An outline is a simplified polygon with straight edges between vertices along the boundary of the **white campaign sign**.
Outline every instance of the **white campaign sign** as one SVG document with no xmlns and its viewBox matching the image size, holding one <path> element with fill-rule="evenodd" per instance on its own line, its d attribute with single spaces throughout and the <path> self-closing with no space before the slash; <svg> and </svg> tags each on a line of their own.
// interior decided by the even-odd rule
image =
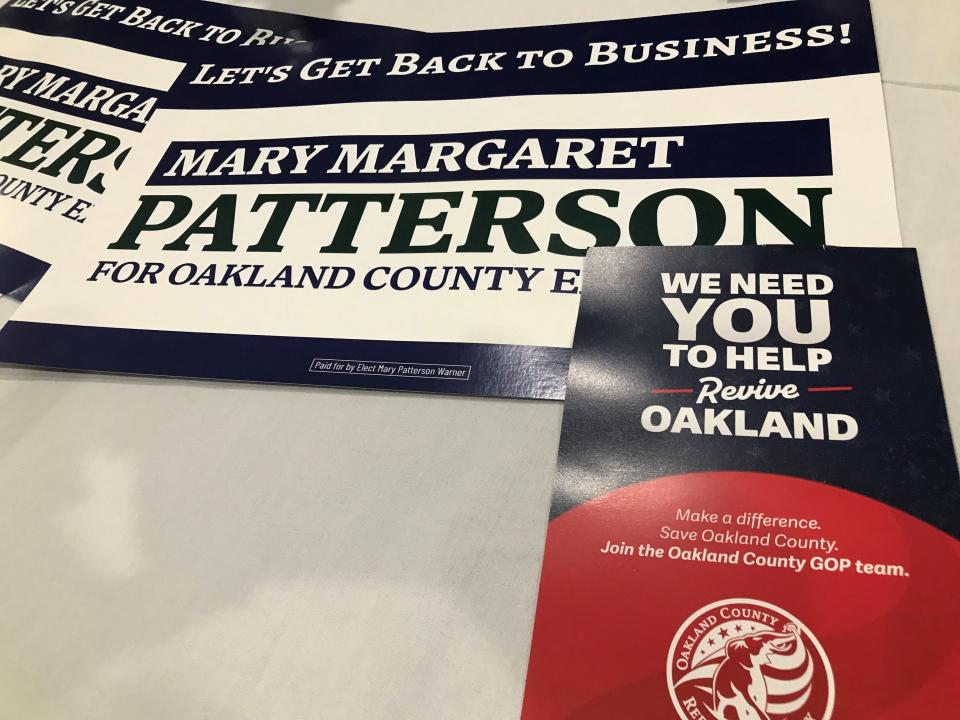
<svg viewBox="0 0 960 720">
<path fill-rule="evenodd" d="M 109 187 L 111 176 L 130 148 L 138 142 L 139 130 L 146 125 L 157 101 L 176 79 L 183 64 L 128 52 L 72 38 L 45 36 L 0 26 L 0 226 L 5 228 L 2 245 L 49 263 L 60 248 L 75 239 Z"/>
<path fill-rule="evenodd" d="M 392 35 L 394 30 L 207 3 L 191 5 L 187 18 L 141 4 L 126 6 L 108 3 L 41 0 L 15 0 L 0 8 L 0 223 L 5 231 L 0 239 L 0 293 L 23 298 L 63 248 L 74 243 L 81 225 L 98 212 L 110 212 L 114 173 L 131 153 L 135 154 L 141 143 L 141 133 L 186 64 L 204 58 L 255 58 L 265 48 L 291 45 L 335 32 L 348 38 L 353 32 Z"/>
<path fill-rule="evenodd" d="M 900 238 L 879 74 L 837 71 L 838 76 L 657 90 L 471 97 L 309 104 L 311 83 L 362 82 L 379 74 L 385 88 L 394 76 L 459 73 L 466 88 L 484 66 L 507 62 L 505 53 L 470 53 L 451 58 L 419 51 L 373 59 L 301 58 L 298 64 L 244 70 L 205 65 L 185 70 L 188 91 L 218 93 L 226 86 L 301 82 L 305 90 L 296 103 L 234 109 L 159 109 L 142 137 L 146 148 L 123 166 L 113 200 L 116 211 L 98 216 L 54 265 L 0 337 L 0 357 L 14 361 L 118 371 L 535 397 L 562 397 L 565 358 L 574 334 L 583 254 L 593 245 L 722 245 L 761 244 L 899 246 Z M 742 53 L 784 50 L 847 43 L 849 25 L 787 30 L 739 45 Z M 594 42 L 586 65 L 614 64 L 632 55 L 681 62 L 677 43 L 634 49 Z M 41 342 L 64 333 L 79 347 L 98 346 L 83 359 L 34 352 Z M 720 44 L 690 40 L 685 46 L 688 57 L 715 58 Z M 523 55 L 522 63 L 568 63 L 567 54 L 555 52 Z M 159 343 L 149 362 L 136 359 L 139 342 Z"/>
<path fill-rule="evenodd" d="M 580 269 L 581 259 L 545 252 L 549 234 L 562 231 L 569 244 L 583 249 L 592 243 L 588 233 L 560 226 L 551 209 L 564 194 L 588 187 L 620 191 L 620 207 L 592 204 L 625 228 L 637 200 L 674 186 L 695 187 L 718 197 L 727 209 L 727 225 L 719 245 L 743 242 L 743 206 L 734 193 L 737 188 L 767 187 L 804 219 L 809 215 L 807 200 L 797 195 L 797 187 L 829 187 L 833 193 L 824 200 L 828 245 L 900 246 L 900 240 L 884 116 L 874 77 L 854 77 L 790 84 L 612 95 L 505 98 L 437 102 L 426 113 L 422 103 L 363 104 L 220 112 L 214 124 L 203 111 L 160 111 L 148 132 L 153 152 L 140 155 L 125 169 L 115 206 L 122 209 L 90 227 L 89 241 L 75 244 L 16 319 L 114 327 L 280 335 L 320 334 L 324 337 L 492 343 L 568 347 L 572 341 L 578 295 L 551 292 L 557 269 Z M 141 252 L 106 249 L 123 232 L 168 139 L 209 140 L 275 138 L 300 138 L 314 133 L 326 136 L 487 132 L 542 127 L 548 117 L 552 128 L 620 128 L 772 121 L 799 117 L 829 117 L 835 170 L 831 178 L 730 178 L 685 181 L 639 180 L 549 180 L 395 183 L 389 174 L 365 178 L 364 184 L 189 186 L 160 188 L 165 195 L 183 191 L 193 197 L 194 218 L 223 192 L 238 194 L 234 242 L 242 251 L 227 256 L 202 250 L 208 238 L 198 235 L 182 253 L 160 250 L 184 231 L 186 224 L 141 236 Z M 530 189 L 546 197 L 544 213 L 526 225 L 542 251 L 529 255 L 514 254 L 496 229 L 491 235 L 492 253 L 382 254 L 396 226 L 399 204 L 385 212 L 369 207 L 358 229 L 355 255 L 321 254 L 342 219 L 342 206 L 322 214 L 296 207 L 283 232 L 283 253 L 244 253 L 241 249 L 257 244 L 270 214 L 269 207 L 250 212 L 259 195 L 277 193 L 465 193 L 459 209 L 439 200 L 425 204 L 423 216 L 446 212 L 443 229 L 417 228 L 414 244 L 429 245 L 448 232 L 456 242 L 467 234 L 475 202 L 466 197 L 472 190 Z M 184 263 L 225 268 L 228 263 L 264 264 L 260 277 L 269 279 L 286 266 L 351 265 L 360 277 L 377 267 L 439 266 L 544 268 L 528 293 L 515 272 L 503 280 L 500 292 L 384 288 L 373 292 L 356 282 L 341 290 L 292 289 L 286 292 L 192 281 L 182 285 L 170 284 L 170 271 Z M 692 205 L 679 198 L 660 207 L 660 223 L 665 244 L 690 244 L 697 231 Z M 147 288 L 143 282 L 112 282 L 106 275 L 87 280 L 102 261 L 164 264 L 163 281 Z M 763 243 L 788 243 L 780 231 L 761 220 L 758 232 Z M 78 300 L 65 309 L 57 300 L 64 293 Z M 390 274 L 376 272 L 373 285 L 385 281 Z M 480 284 L 489 288 L 489 272 Z M 504 201 L 504 215 L 513 209 Z"/>
</svg>

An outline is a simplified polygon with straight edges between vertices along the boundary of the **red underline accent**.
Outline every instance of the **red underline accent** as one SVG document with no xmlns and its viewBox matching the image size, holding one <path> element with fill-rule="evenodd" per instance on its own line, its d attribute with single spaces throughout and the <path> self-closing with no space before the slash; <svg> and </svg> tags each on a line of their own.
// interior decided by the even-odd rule
<svg viewBox="0 0 960 720">
<path fill-rule="evenodd" d="M 656 389 L 651 392 L 654 394 L 692 394 L 695 390 L 691 388 L 680 388 L 678 389 Z"/>
<path fill-rule="evenodd" d="M 830 386 L 826 387 L 809 387 L 807 390 L 812 393 L 823 392 L 845 392 L 853 390 L 853 386 Z"/>
</svg>

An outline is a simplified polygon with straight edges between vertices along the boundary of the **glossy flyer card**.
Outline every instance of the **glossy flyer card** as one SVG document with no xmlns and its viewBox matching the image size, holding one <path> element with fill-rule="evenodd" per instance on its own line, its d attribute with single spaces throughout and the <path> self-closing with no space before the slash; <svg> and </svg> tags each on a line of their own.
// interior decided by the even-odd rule
<svg viewBox="0 0 960 720">
<path fill-rule="evenodd" d="M 0 336 L 0 357 L 8 362 L 112 372 L 551 399 L 562 398 L 580 291 L 581 257 L 593 245 L 900 245 L 885 117 L 869 5 L 865 0 L 781 3 L 632 20 L 464 33 L 423 34 L 260 49 L 255 66 L 208 60 L 184 69 L 143 135 L 148 148 L 125 163 L 116 202 L 60 260 Z"/>
<path fill-rule="evenodd" d="M 960 583 L 960 487 L 916 254 L 902 249 L 805 248 L 596 249 L 587 256 L 584 291 L 573 354 L 522 717 L 526 720 L 609 720 L 632 718 L 699 720 L 911 720 L 952 716 L 960 698 L 960 639 L 955 620 Z"/>
</svg>

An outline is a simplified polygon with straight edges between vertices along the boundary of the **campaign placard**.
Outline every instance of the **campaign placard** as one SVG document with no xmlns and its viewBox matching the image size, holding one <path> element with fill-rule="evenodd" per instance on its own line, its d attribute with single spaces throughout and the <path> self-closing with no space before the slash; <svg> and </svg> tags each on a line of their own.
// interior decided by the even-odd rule
<svg viewBox="0 0 960 720">
<path fill-rule="evenodd" d="M 587 256 L 585 283 L 570 373 L 522 717 L 526 720 L 640 717 L 689 720 L 835 720 L 852 717 L 909 720 L 949 715 L 957 701 L 960 641 L 954 618 L 960 583 L 960 486 L 915 250 L 815 248 L 596 249 Z"/>
<path fill-rule="evenodd" d="M 368 38 L 391 33 L 392 29 L 197 2 L 175 14 L 146 5 L 125 6 L 114 3 L 66 0 L 14 0 L 0 9 L 0 227 L 0 293 L 22 300 L 63 247 L 78 242 L 79 226 L 105 205 L 110 210 L 109 189 L 118 167 L 144 142 L 141 134 L 186 62 L 209 58 L 243 64 L 251 62 L 262 47 L 290 46 L 308 41 L 318 44 L 331 35 L 346 39 L 362 31 Z"/>
<path fill-rule="evenodd" d="M 357 35 L 386 37 L 395 33 L 417 34 L 411 31 L 371 24 L 329 19 L 234 5 L 214 0 L 175 4 L 148 0 L 129 5 L 98 0 L 9 0 L 0 9 L 0 27 L 8 27 L 42 35 L 72 38 L 160 58 L 185 61 L 217 57 L 226 58 L 243 56 L 234 54 L 266 47 L 285 47 L 306 42 L 323 43 L 332 37 L 349 38 Z"/>
<path fill-rule="evenodd" d="M 150 149 L 125 163 L 117 203 L 54 268 L 0 336 L 0 357 L 10 362 L 115 372 L 554 399 L 561 399 L 580 290 L 582 257 L 592 245 L 900 245 L 888 141 L 869 4 L 864 0 L 773 4 L 633 20 L 496 31 L 411 35 L 290 48 L 264 46 L 255 65 L 210 61 L 191 64 L 179 77 L 143 135 Z"/>
<path fill-rule="evenodd" d="M 183 65 L 179 63 L 65 37 L 44 36 L 9 27 L 0 27 L 0 224 L 5 229 L 0 240 L 0 293 L 17 297 L 25 297 L 60 249 L 76 241 L 82 227 L 103 197 L 112 176 L 139 141 L 140 134 Z"/>
</svg>

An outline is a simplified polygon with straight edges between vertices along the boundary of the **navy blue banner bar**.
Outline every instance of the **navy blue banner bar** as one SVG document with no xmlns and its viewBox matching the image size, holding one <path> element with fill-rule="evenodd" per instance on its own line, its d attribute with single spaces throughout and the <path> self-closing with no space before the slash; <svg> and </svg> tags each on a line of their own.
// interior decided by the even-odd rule
<svg viewBox="0 0 960 720">
<path fill-rule="evenodd" d="M 155 0 L 126 5 L 94 2 L 63 2 L 59 0 L 11 0 L 0 12 L 0 25 L 39 34 L 79 39 L 150 56 L 186 62 L 206 58 L 245 57 L 254 60 L 264 48 L 285 43 L 287 39 L 308 40 L 322 45 L 332 37 L 344 38 L 359 35 L 378 37 L 411 32 L 370 24 L 346 22 L 222 4 L 214 2 Z"/>
<path fill-rule="evenodd" d="M 387 341 L 261 336 L 107 328 L 10 321 L 0 331 L 0 362 L 84 371 L 320 386 L 361 388 L 555 400 L 563 399 L 570 350 L 566 349 L 508 345 Z"/>
<path fill-rule="evenodd" d="M 458 99 L 526 95 L 649 91 L 808 80 L 879 72 L 869 0 L 798 0 L 730 9 L 625 20 L 459 33 L 412 34 L 332 40 L 319 46 L 302 45 L 293 56 L 267 46 L 257 59 L 258 70 L 248 75 L 231 63 L 220 59 L 186 68 L 170 97 L 171 108 L 244 108 L 369 101 Z"/>
<path fill-rule="evenodd" d="M 103 78 L 52 65 L 11 59 L 0 56 L 0 95 L 44 108 L 130 130 L 140 132 L 152 116 L 155 106 L 164 95 L 159 91 Z"/>
<path fill-rule="evenodd" d="M 215 185 L 306 183 L 370 183 L 380 178 L 394 182 L 418 182 L 497 179 L 623 179 L 826 176 L 833 174 L 829 119 L 657 128 L 547 130 L 541 129 L 433 135 L 350 136 L 174 143 L 168 148 L 147 184 L 152 185 Z"/>
<path fill-rule="evenodd" d="M 49 264 L 7 246 L 0 245 L 0 294 L 21 301 L 25 298 L 49 268 Z"/>
</svg>

